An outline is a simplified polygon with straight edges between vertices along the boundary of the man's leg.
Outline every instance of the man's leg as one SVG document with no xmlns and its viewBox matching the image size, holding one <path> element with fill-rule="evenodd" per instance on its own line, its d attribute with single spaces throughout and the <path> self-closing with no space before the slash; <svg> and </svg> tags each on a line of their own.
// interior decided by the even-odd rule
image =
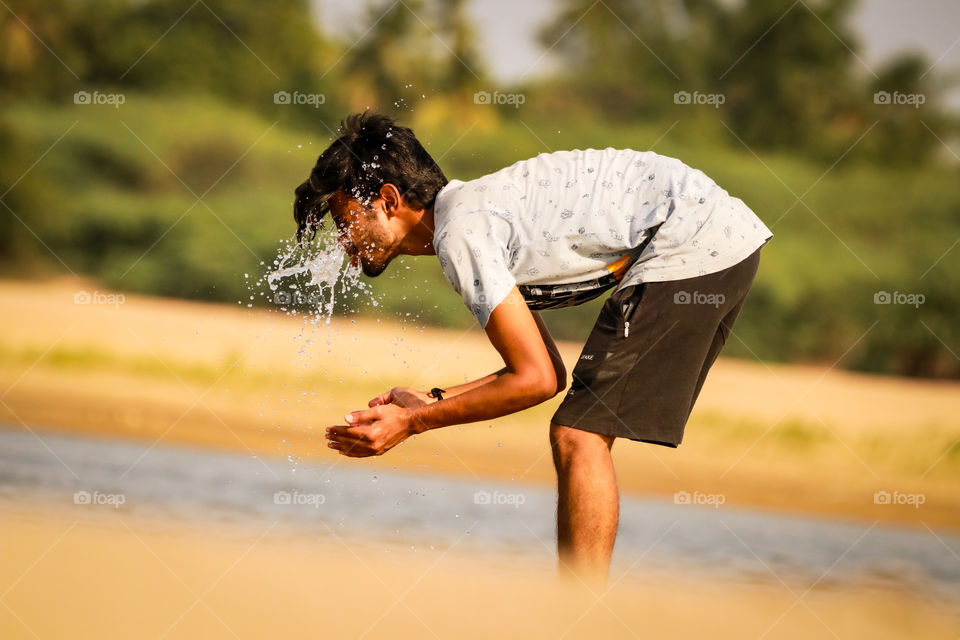
<svg viewBox="0 0 960 640">
<path fill-rule="evenodd" d="M 602 584 L 606 579 L 617 532 L 619 512 L 619 494 L 610 450 L 615 438 L 551 423 L 550 439 L 558 481 L 558 500 L 557 527 L 559 560 L 561 573 L 567 575 L 575 574 L 583 579 Z"/>
</svg>

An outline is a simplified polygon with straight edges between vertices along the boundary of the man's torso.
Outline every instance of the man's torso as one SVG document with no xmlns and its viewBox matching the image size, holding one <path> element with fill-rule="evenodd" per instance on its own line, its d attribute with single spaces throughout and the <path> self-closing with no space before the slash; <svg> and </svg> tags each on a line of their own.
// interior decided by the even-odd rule
<svg viewBox="0 0 960 640">
<path fill-rule="evenodd" d="M 550 308 L 583 302 L 616 285 L 623 287 L 646 281 L 677 280 L 717 272 L 741 261 L 773 235 L 741 200 L 731 196 L 703 173 L 676 159 L 649 152 L 607 148 L 545 153 L 469 182 L 453 180 L 439 192 L 435 206 L 435 246 L 448 277 L 463 262 L 445 258 L 442 245 L 449 234 L 468 233 L 475 255 L 503 257 L 498 289 L 502 289 L 507 270 L 532 308 Z M 459 276 L 460 290 L 482 281 L 483 277 L 466 278 Z M 473 256 L 476 266 L 482 276 L 484 258 Z M 472 235 L 473 227 L 486 231 Z M 490 222 L 478 216 L 492 216 Z"/>
</svg>

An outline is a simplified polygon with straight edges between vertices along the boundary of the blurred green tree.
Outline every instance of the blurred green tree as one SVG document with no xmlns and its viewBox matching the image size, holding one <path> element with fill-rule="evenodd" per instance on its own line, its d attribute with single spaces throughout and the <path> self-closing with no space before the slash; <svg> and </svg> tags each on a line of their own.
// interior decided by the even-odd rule
<svg viewBox="0 0 960 640">
<path fill-rule="evenodd" d="M 399 3 L 389 1 L 370 4 L 362 24 L 371 26 L 355 37 L 351 35 L 342 42 L 347 58 L 341 78 L 352 87 L 352 108 L 375 107 L 383 111 L 396 113 L 411 109 L 415 101 L 428 94 L 433 98 L 440 96 L 470 96 L 482 83 L 485 75 L 483 62 L 476 45 L 476 35 L 466 10 L 466 0 L 409 0 Z"/>
<path fill-rule="evenodd" d="M 861 48 L 848 23 L 857 0 L 798 3 L 793 0 L 745 0 L 735 3 L 718 0 L 684 0 L 678 3 L 664 3 L 660 0 L 606 0 L 601 4 L 590 0 L 563 0 L 555 17 L 540 34 L 540 44 L 562 63 L 554 76 L 541 82 L 544 101 L 587 104 L 597 117 L 625 121 L 678 115 L 678 107 L 687 119 L 710 117 L 716 125 L 720 119 L 752 149 L 783 149 L 830 161 L 847 151 L 874 122 L 879 124 L 854 155 L 873 161 L 907 164 L 928 161 L 938 144 L 927 128 L 956 131 L 957 121 L 946 116 L 925 59 L 910 55 L 896 59 L 875 75 L 856 53 Z M 709 113 L 675 106 L 675 91 L 723 94 L 722 108 Z M 921 109 L 874 104 L 873 94 L 878 91 L 924 95 L 925 101 Z"/>
<path fill-rule="evenodd" d="M 482 57 L 478 49 L 476 32 L 466 10 L 468 0 L 438 0 L 439 26 L 439 33 L 449 54 L 446 61 L 446 69 L 440 88 L 447 93 L 471 94 L 478 89 L 482 78 L 486 75 Z"/>
<path fill-rule="evenodd" d="M 669 23 L 668 14 L 674 12 L 675 7 L 657 0 L 606 0 L 603 4 L 590 0 L 562 0 L 557 16 L 541 30 L 538 38 L 541 45 L 560 61 L 559 73 L 565 80 L 566 90 L 588 103 L 604 116 L 622 120 L 632 119 L 644 114 L 662 113 L 667 99 L 678 89 L 679 68 L 699 65 L 699 61 L 682 60 L 681 45 Z"/>
<path fill-rule="evenodd" d="M 307 0 L 276 0 L 265 6 L 258 3 L 223 0 L 141 0 L 12 0 L 8 11 L 0 13 L 0 89 L 7 98 L 43 97 L 61 99 L 79 89 L 119 88 L 162 93 L 207 93 L 262 111 L 275 112 L 274 93 L 279 90 L 330 94 L 329 85 L 320 79 L 320 54 L 326 48 L 311 19 Z M 301 105 L 302 112 L 318 111 L 315 106 Z M 321 111 L 337 105 L 321 106 Z"/>
<path fill-rule="evenodd" d="M 867 112 L 877 124 L 875 130 L 863 141 L 865 155 L 882 163 L 893 165 L 915 165 L 928 160 L 940 146 L 934 131 L 950 128 L 949 118 L 939 109 L 940 95 L 927 71 L 931 67 L 925 58 L 916 54 L 905 54 L 893 59 L 878 71 L 878 76 L 865 90 L 864 102 L 873 105 Z"/>
<path fill-rule="evenodd" d="M 346 80 L 356 87 L 361 84 L 361 97 L 354 101 L 372 100 L 379 109 L 386 111 L 395 111 L 404 109 L 404 100 L 432 84 L 438 77 L 424 46 L 430 36 L 427 26 L 417 17 L 424 8 L 424 0 L 409 0 L 405 3 L 388 2 L 369 6 L 362 24 L 371 26 L 347 45 L 345 71 Z"/>
<path fill-rule="evenodd" d="M 858 44 L 846 24 L 855 0 L 838 0 L 827 3 L 805 4 L 787 0 L 746 0 L 728 23 L 730 30 L 726 35 L 726 46 L 717 50 L 709 61 L 709 77 L 715 78 L 715 88 L 725 94 L 728 117 L 738 136 L 751 146 L 766 147 L 812 148 L 823 131 L 840 112 L 840 106 L 854 102 L 853 96 L 861 96 L 853 69 Z"/>
</svg>

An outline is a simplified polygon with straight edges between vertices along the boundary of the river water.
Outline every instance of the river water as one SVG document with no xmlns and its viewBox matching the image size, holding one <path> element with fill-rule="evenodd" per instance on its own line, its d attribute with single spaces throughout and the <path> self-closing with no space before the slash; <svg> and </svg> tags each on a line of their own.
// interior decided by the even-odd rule
<svg viewBox="0 0 960 640">
<path fill-rule="evenodd" d="M 282 460 L 186 447 L 57 435 L 37 428 L 36 435 L 15 428 L 0 428 L 0 501 L 12 502 L 45 499 L 72 508 L 88 499 L 97 508 L 112 510 L 120 502 L 117 512 L 202 518 L 227 523 L 283 522 L 293 527 L 391 548 L 482 549 L 537 562 L 554 562 L 556 491 L 519 484 L 363 468 L 351 459 L 340 459 L 325 466 L 304 469 Z M 811 585 L 897 586 L 953 601 L 960 597 L 960 536 L 940 531 L 813 519 L 720 506 L 675 504 L 672 500 L 621 496 L 620 529 L 610 575 L 625 571 L 643 577 L 662 571 L 688 571 L 721 579 L 782 581 L 799 592 Z"/>
</svg>

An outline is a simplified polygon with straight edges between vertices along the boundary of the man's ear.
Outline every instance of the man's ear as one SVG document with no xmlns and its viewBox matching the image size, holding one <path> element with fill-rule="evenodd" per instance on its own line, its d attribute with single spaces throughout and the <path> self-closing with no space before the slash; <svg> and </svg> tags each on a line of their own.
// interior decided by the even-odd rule
<svg viewBox="0 0 960 640">
<path fill-rule="evenodd" d="M 387 214 L 391 216 L 396 215 L 397 209 L 405 204 L 398 188 L 394 184 L 386 183 L 380 187 L 379 195 L 383 201 L 384 209 Z"/>
</svg>

